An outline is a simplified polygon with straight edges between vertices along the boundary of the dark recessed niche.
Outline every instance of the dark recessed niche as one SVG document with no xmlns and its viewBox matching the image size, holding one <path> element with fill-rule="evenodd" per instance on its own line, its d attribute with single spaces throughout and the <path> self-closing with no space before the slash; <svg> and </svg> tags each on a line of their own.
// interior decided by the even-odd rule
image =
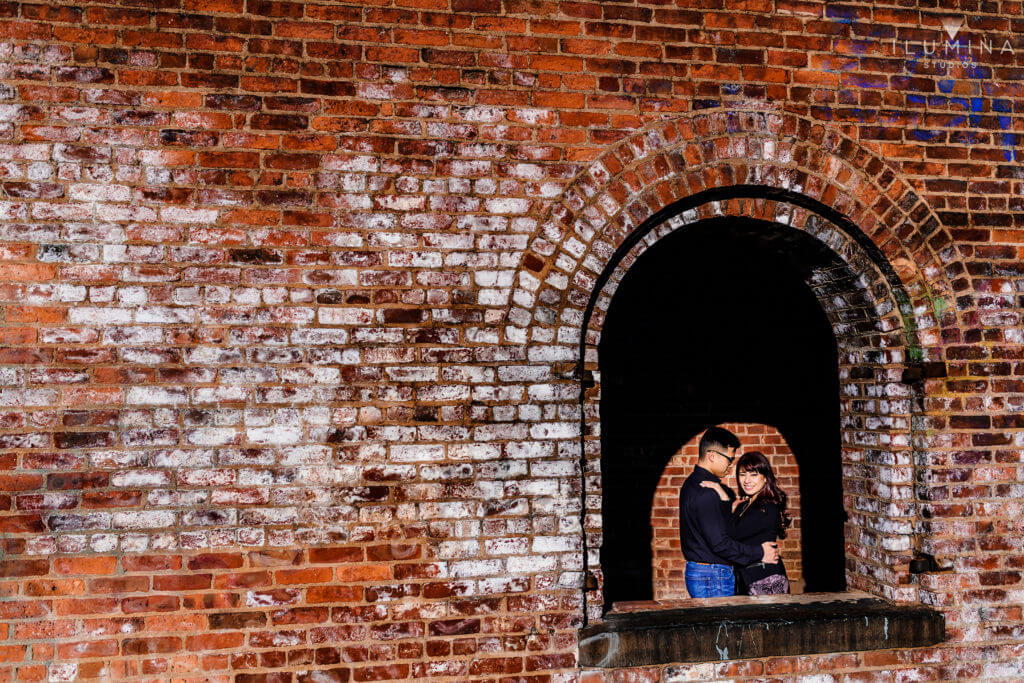
<svg viewBox="0 0 1024 683">
<path fill-rule="evenodd" d="M 809 592 L 831 592 L 845 589 L 844 521 L 841 460 L 840 392 L 836 337 L 822 306 L 806 282 L 814 269 L 837 267 L 838 257 L 810 236 L 789 227 L 747 219 L 723 218 L 688 226 L 662 238 L 634 262 L 612 298 L 600 340 L 603 530 L 601 552 L 605 610 L 620 601 L 652 600 L 651 500 L 666 465 L 678 449 L 709 426 L 732 422 L 763 423 L 779 429 L 799 463 L 802 512 L 803 575 Z"/>
</svg>

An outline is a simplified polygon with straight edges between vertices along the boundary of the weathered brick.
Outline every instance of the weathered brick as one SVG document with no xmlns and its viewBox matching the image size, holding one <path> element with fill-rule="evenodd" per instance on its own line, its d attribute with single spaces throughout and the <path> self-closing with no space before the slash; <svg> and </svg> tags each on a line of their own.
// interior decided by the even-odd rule
<svg viewBox="0 0 1024 683">
<path fill-rule="evenodd" d="M 1022 242 L 1017 46 L 1020 7 L 1007 2 L 940 12 L 810 0 L 545 4 L 472 0 L 325 4 L 272 0 L 189 0 L 114 8 L 87 3 L 0 5 L 4 85 L 0 94 L 0 500 L 2 540 L 0 631 L 8 679 L 165 678 L 193 672 L 239 680 L 676 680 L 810 676 L 936 680 L 1019 678 L 1021 559 L 1014 526 L 1020 499 Z M 892 599 L 933 603 L 947 615 L 948 639 L 941 648 L 579 671 L 574 658 L 584 579 L 604 580 L 601 546 L 613 533 L 607 434 L 615 381 L 598 344 L 615 320 L 610 305 L 675 225 L 669 222 L 614 256 L 651 216 L 666 216 L 694 196 L 711 198 L 672 220 L 718 227 L 753 218 L 765 252 L 800 262 L 836 335 L 840 401 L 834 464 L 846 515 L 845 570 L 850 586 Z M 681 439 L 637 520 L 651 531 L 651 572 L 655 597 L 684 596 L 675 495 L 693 449 Z M 689 324 L 676 346 L 703 333 L 690 308 L 742 274 L 728 252 L 714 254 L 723 271 L 680 299 L 654 288 L 647 294 L 665 320 Z M 759 354 L 781 326 L 756 326 L 737 303 L 727 328 L 705 333 L 750 339 L 731 362 L 741 369 L 781 364 Z M 768 430 L 743 436 L 772 455 L 787 491 L 814 491 Z M 782 548 L 792 580 L 804 572 L 807 510 Z M 809 236 L 841 269 L 806 263 L 795 243 Z M 910 576 L 907 561 L 920 549 L 950 571 Z M 611 277 L 583 331 L 585 309 L 602 273 Z M 939 59 L 954 21 L 964 47 Z M 601 586 L 586 596 L 590 618 L 601 617 Z M 635 352 L 628 372 L 640 375 L 651 358 Z M 582 576 L 585 540 L 592 576 Z"/>
</svg>

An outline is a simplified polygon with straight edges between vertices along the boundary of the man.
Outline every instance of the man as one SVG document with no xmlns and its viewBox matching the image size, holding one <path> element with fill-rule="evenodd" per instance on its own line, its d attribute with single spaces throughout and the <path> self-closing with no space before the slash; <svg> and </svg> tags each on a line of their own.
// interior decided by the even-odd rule
<svg viewBox="0 0 1024 683">
<path fill-rule="evenodd" d="M 699 598 L 731 596 L 735 590 L 734 565 L 746 566 L 760 561 L 769 564 L 777 563 L 779 556 L 776 542 L 766 542 L 760 545 L 749 545 L 740 543 L 727 536 L 728 503 L 723 504 L 715 490 L 700 485 L 704 481 L 720 482 L 720 478 L 732 468 L 740 442 L 734 434 L 720 427 L 711 427 L 702 436 L 699 446 L 699 459 L 694 470 L 681 487 L 679 504 L 681 548 L 686 560 L 685 578 L 687 589 L 691 597 Z"/>
</svg>

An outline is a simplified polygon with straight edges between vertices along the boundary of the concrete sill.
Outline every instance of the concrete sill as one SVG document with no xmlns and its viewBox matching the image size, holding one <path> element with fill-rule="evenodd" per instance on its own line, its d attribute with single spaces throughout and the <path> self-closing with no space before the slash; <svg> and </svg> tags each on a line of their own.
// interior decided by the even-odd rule
<svg viewBox="0 0 1024 683">
<path fill-rule="evenodd" d="M 612 668 L 664 664 L 749 659 L 778 656 L 931 646 L 940 643 L 946 638 L 942 613 L 921 605 L 897 605 L 861 592 L 685 600 L 645 610 L 636 602 L 627 606 L 627 611 L 612 611 L 580 631 L 579 661 L 582 667 Z"/>
</svg>

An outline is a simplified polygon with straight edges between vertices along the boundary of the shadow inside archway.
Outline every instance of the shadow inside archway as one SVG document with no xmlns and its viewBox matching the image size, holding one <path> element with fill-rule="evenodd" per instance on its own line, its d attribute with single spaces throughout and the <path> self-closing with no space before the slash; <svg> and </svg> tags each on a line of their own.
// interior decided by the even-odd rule
<svg viewBox="0 0 1024 683">
<path fill-rule="evenodd" d="M 602 331 L 599 353 L 601 392 L 603 540 L 601 550 L 605 610 L 617 602 L 652 599 L 650 510 L 655 489 L 666 465 L 679 447 L 709 426 L 729 422 L 756 422 L 775 425 L 789 444 L 799 464 L 803 513 L 803 565 L 807 591 L 836 591 L 845 589 L 838 357 L 833 326 L 807 282 L 815 272 L 847 267 L 835 254 L 809 235 L 785 226 L 747 219 L 714 219 L 671 233 L 647 250 L 627 272 L 613 298 Z"/>
</svg>

